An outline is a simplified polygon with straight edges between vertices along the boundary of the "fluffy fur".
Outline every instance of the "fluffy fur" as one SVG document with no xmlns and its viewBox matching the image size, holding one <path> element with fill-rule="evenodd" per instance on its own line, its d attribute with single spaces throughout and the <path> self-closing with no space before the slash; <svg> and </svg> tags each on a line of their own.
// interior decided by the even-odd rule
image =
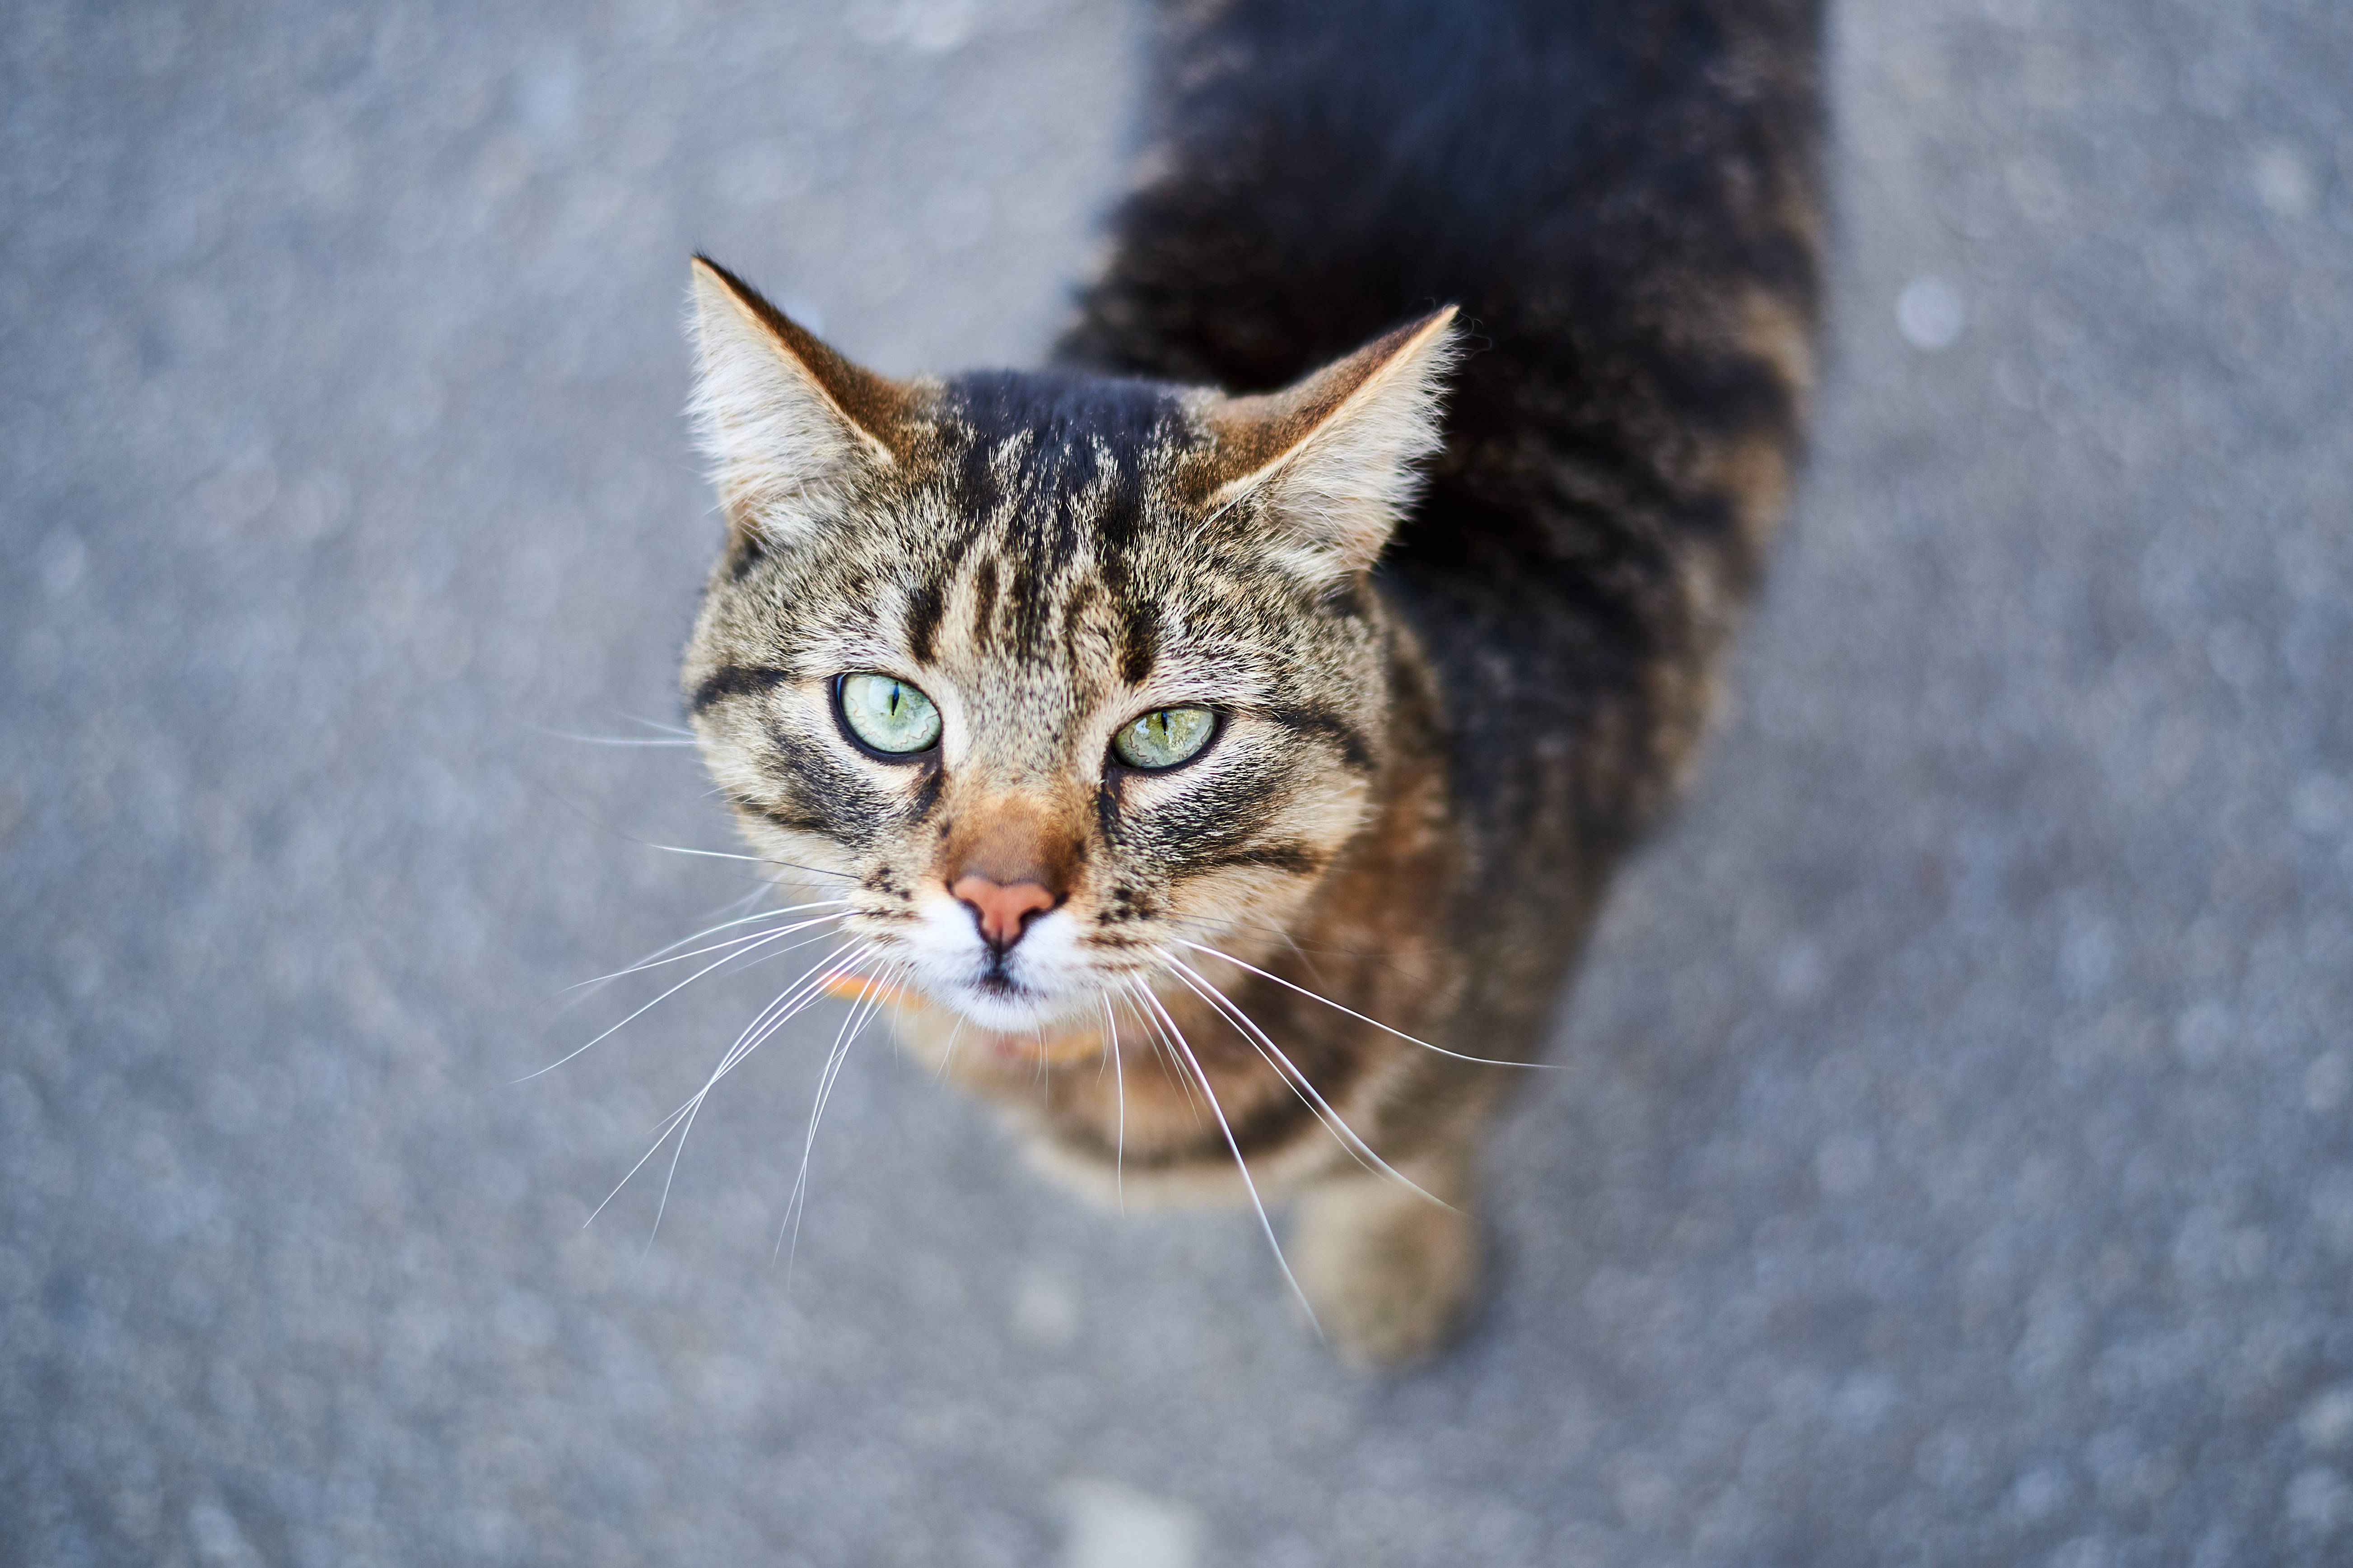
<svg viewBox="0 0 2353 1568">
<path fill-rule="evenodd" d="M 1476 1278 L 1471 1169 L 1476 1128 L 1512 1062 L 1532 1056 L 1617 855 L 1670 793 L 1704 716 L 1713 660 L 1786 494 L 1799 432 L 1815 300 L 1815 5 L 1809 0 L 1358 0 L 1326 5 L 1234 1 L 1168 9 L 1154 127 L 1106 272 L 1087 293 L 1055 370 L 891 383 L 842 360 L 713 263 L 697 264 L 698 416 L 731 529 L 687 656 L 683 687 L 711 768 L 761 854 L 847 905 L 838 963 L 897 986 L 903 1030 L 1024 1118 L 1063 1169 L 1140 1194 L 1298 1193 L 1297 1280 L 1344 1351 L 1395 1362 L 1437 1342 Z M 863 671 L 909 681 L 938 706 L 942 738 L 923 755 L 879 755 L 849 731 L 832 699 L 837 678 Z M 1142 713 L 1179 705 L 1214 710 L 1217 732 L 1197 759 L 1160 772 L 1120 763 L 1112 738 Z M 1009 948 L 993 947 L 952 887 L 970 876 L 1050 900 Z"/>
</svg>

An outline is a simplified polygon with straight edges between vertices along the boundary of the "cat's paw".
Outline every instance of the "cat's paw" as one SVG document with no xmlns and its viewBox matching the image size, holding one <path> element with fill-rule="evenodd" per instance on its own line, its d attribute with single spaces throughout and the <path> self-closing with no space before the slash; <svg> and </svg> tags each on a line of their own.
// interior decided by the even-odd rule
<svg viewBox="0 0 2353 1568">
<path fill-rule="evenodd" d="M 1478 1226 L 1473 1216 L 1461 1208 L 1447 1209 L 1387 1179 L 1347 1178 L 1310 1190 L 1301 1200 L 1294 1232 L 1293 1268 L 1328 1342 L 1346 1360 L 1371 1366 L 1396 1367 L 1420 1359 L 1444 1342 L 1473 1294 L 1478 1270 Z"/>
</svg>

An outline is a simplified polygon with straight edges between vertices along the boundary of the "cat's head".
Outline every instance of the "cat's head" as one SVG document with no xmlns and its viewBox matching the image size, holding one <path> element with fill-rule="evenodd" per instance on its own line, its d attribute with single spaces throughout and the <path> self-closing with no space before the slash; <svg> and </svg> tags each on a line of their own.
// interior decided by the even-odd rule
<svg viewBox="0 0 2353 1568">
<path fill-rule="evenodd" d="M 687 655 L 683 686 L 710 768 L 762 853 L 823 894 L 849 899 L 862 973 L 888 973 L 987 1029 L 1023 1036 L 1099 1016 L 1112 989 L 1196 957 L 1186 942 L 1265 952 L 1366 821 L 1388 742 L 1388 627 L 1364 578 L 1411 495 L 1417 463 L 1434 447 L 1438 388 L 1449 359 L 1451 309 L 1398 330 L 1282 393 L 1250 397 L 1133 381 L 1013 372 L 892 382 L 842 359 L 717 266 L 698 260 L 692 300 L 701 373 L 695 409 L 730 531 Z"/>
</svg>

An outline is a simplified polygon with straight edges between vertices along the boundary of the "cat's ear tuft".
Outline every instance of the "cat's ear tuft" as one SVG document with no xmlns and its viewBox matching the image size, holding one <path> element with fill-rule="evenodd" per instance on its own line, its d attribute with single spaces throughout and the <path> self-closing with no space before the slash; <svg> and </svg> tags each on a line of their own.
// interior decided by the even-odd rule
<svg viewBox="0 0 2353 1568">
<path fill-rule="evenodd" d="M 1453 306 L 1377 339 L 1286 390 L 1264 395 L 1220 399 L 1207 413 L 1217 443 L 1220 478 L 1208 500 L 1219 510 L 1246 497 L 1255 499 L 1277 562 L 1311 583 L 1328 583 L 1370 568 L 1420 487 L 1419 464 L 1441 446 L 1440 405 L 1446 376 L 1456 360 Z"/>
<path fill-rule="evenodd" d="M 692 267 L 691 331 L 697 352 L 697 384 L 691 405 L 698 442 L 712 465 L 712 477 L 732 528 L 778 543 L 833 514 L 868 481 L 904 458 L 917 407 L 913 391 L 852 363 L 796 323 L 744 282 L 705 257 L 696 256 Z"/>
</svg>

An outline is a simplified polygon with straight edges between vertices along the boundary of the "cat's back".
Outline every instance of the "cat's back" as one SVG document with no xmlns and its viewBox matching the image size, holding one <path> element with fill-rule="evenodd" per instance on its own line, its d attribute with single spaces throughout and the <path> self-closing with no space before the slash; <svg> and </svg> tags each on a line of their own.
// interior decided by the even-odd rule
<svg viewBox="0 0 2353 1568">
<path fill-rule="evenodd" d="M 1634 828 L 1664 792 L 1704 712 L 1707 665 L 1785 499 L 1797 454 L 1817 296 L 1819 0 L 1234 0 L 1166 8 L 1157 102 L 1134 188 L 1115 216 L 1113 256 L 1063 346 L 1066 359 L 1097 368 L 1250 390 L 1280 384 L 1438 303 L 1461 305 L 1470 352 L 1452 381 L 1448 445 L 1380 572 L 1383 589 L 1420 632 L 1448 698 L 1459 796 L 1472 827 L 1508 837 L 1553 817 L 1576 835 L 1614 837 Z"/>
<path fill-rule="evenodd" d="M 1435 302 L 1457 302 L 1474 319 L 1517 322 L 1555 303 L 1563 286 L 1592 286 L 1638 260 L 1653 265 L 1809 222 L 1819 5 L 1812 0 L 1233 0 L 1164 6 L 1158 92 L 1134 192 L 1115 220 L 1120 250 L 1065 346 L 1071 356 L 1142 374 L 1259 390 L 1291 381 Z M 1806 270 L 1810 244 L 1795 234 L 1780 264 Z"/>
</svg>

